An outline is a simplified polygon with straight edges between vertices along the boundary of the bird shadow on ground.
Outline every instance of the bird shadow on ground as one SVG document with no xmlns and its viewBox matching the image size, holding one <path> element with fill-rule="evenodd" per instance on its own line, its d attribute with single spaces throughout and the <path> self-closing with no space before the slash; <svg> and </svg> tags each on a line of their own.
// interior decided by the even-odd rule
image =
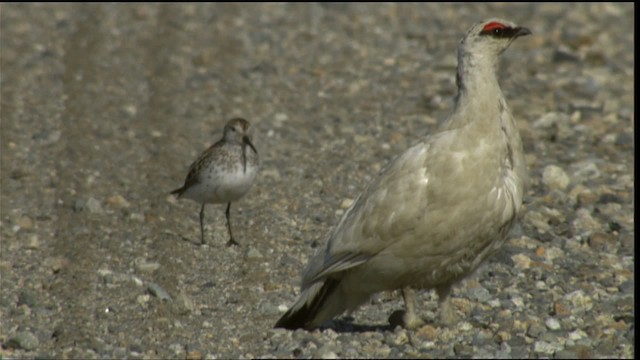
<svg viewBox="0 0 640 360">
<path fill-rule="evenodd" d="M 327 326 L 322 326 L 319 330 L 331 329 L 337 333 L 354 333 L 377 332 L 390 332 L 394 331 L 395 327 L 389 324 L 376 324 L 372 325 L 354 324 L 353 321 L 354 319 L 350 317 L 346 317 L 341 319 L 331 321 Z"/>
</svg>

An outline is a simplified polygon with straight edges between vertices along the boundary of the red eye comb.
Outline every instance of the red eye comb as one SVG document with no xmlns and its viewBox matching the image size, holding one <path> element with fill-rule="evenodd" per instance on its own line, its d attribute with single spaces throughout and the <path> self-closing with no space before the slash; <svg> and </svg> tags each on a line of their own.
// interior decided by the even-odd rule
<svg viewBox="0 0 640 360">
<path fill-rule="evenodd" d="M 491 31 L 495 29 L 504 29 L 508 27 L 503 24 L 498 22 L 490 22 L 484 26 L 483 31 Z"/>
</svg>

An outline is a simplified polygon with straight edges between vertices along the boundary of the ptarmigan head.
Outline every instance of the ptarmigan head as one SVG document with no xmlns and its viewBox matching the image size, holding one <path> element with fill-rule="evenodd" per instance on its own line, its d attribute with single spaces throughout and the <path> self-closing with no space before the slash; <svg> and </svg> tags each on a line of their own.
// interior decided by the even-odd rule
<svg viewBox="0 0 640 360">
<path fill-rule="evenodd" d="M 474 25 L 470 28 L 460 42 L 459 49 L 460 55 L 470 54 L 476 56 L 491 56 L 496 57 L 509 47 L 510 43 L 518 37 L 531 34 L 530 30 L 524 27 L 519 26 L 512 22 L 506 20 L 495 18 L 485 20 Z"/>
</svg>

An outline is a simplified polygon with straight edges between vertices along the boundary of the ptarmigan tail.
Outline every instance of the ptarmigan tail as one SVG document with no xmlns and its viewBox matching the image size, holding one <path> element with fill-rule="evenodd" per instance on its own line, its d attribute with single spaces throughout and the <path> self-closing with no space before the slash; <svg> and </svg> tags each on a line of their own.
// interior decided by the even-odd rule
<svg viewBox="0 0 640 360">
<path fill-rule="evenodd" d="M 319 326 L 325 321 L 332 318 L 346 310 L 346 301 L 340 301 L 340 295 L 338 290 L 339 280 L 328 278 L 312 284 L 302 292 L 297 301 L 278 321 L 275 325 L 276 328 L 285 328 L 289 329 L 306 328 L 311 328 Z"/>
<path fill-rule="evenodd" d="M 369 299 L 371 294 L 366 292 L 357 291 L 356 289 L 346 289 L 342 279 L 328 278 L 328 277 L 315 282 L 303 290 L 297 301 L 276 323 L 275 327 L 280 328 L 295 329 L 299 328 L 310 329 L 321 326 L 325 322 L 341 314 L 346 311 L 352 311 L 361 305 Z"/>
</svg>

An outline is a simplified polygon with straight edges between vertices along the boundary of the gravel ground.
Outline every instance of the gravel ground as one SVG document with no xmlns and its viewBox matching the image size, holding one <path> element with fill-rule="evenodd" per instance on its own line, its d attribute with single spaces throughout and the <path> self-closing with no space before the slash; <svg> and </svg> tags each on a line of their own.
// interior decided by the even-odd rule
<svg viewBox="0 0 640 360">
<path fill-rule="evenodd" d="M 250 4 L 140 4 L 136 5 L 0 4 L 1 168 L 0 357 L 134 358 L 343 357 L 584 357 L 633 357 L 635 348 L 633 176 L 634 144 L 634 4 Z M 337 319 L 330 328 L 311 332 L 271 329 L 275 322 L 297 296 L 300 271 L 351 202 L 384 164 L 438 124 L 451 110 L 455 91 L 456 44 L 470 24 L 491 16 L 505 17 L 530 28 L 535 35 L 520 39 L 503 55 L 499 78 L 522 135 L 532 180 L 522 220 L 501 252 L 453 291 L 453 301 L 462 320 L 455 328 L 438 325 L 436 296 L 427 290 L 420 294 L 420 311 L 429 324 L 413 332 L 389 326 L 388 316 L 403 305 L 397 293 L 380 293 L 352 315 Z M 232 116 L 244 116 L 253 124 L 254 142 L 262 156 L 262 170 L 252 191 L 232 208 L 236 237 L 244 246 L 227 248 L 223 205 L 207 206 L 207 246 L 199 246 L 198 204 L 173 199 L 167 192 L 181 185 L 190 162 L 220 136 L 222 125 Z"/>
</svg>

